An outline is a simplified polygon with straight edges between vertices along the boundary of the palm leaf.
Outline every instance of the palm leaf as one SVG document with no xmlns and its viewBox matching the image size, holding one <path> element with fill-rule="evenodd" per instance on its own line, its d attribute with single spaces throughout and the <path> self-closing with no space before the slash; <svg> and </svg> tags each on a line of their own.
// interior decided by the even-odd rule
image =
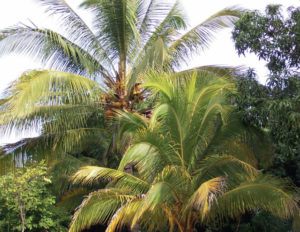
<svg viewBox="0 0 300 232">
<path fill-rule="evenodd" d="M 201 184 L 200 186 L 193 194 L 189 199 L 186 205 L 185 211 L 189 210 L 194 209 L 200 212 L 201 217 L 202 221 L 206 216 L 210 209 L 213 203 L 218 201 L 217 200 L 218 196 L 224 192 L 226 183 L 224 177 L 218 177 L 211 179 Z"/>
<path fill-rule="evenodd" d="M 183 35 L 177 40 L 169 47 L 171 59 L 168 62 L 173 65 L 177 66 L 183 61 L 187 62 L 190 55 L 196 52 L 200 49 L 204 49 L 208 47 L 211 42 L 213 38 L 213 34 L 219 30 L 226 27 L 233 26 L 233 23 L 243 14 L 244 10 L 234 7 L 232 8 L 227 8 L 218 12 L 210 17 L 206 20 L 193 28 Z"/>
<path fill-rule="evenodd" d="M 268 211 L 284 220 L 292 217 L 296 215 L 299 211 L 295 196 L 293 196 L 292 188 L 286 188 L 287 185 L 284 181 L 267 176 L 262 176 L 255 180 L 243 183 L 235 188 L 231 189 L 225 193 L 219 198 L 218 203 L 214 204 L 213 208 L 210 215 L 212 220 L 216 214 L 221 217 L 228 216 L 233 218 L 248 211 L 254 210 L 258 208 Z"/>
<path fill-rule="evenodd" d="M 48 29 L 40 29 L 30 26 L 24 25 L 11 28 L 5 29 L 0 32 L 0 42 L 1 54 L 12 53 L 12 52 L 29 55 L 37 59 L 44 64 L 46 64 L 52 69 L 57 69 L 63 71 L 68 71 L 79 74 L 86 75 L 95 75 L 101 76 L 105 70 L 105 69 L 93 56 L 78 45 L 56 32 Z M 103 77 L 107 79 L 107 75 Z"/>
<path fill-rule="evenodd" d="M 69 231 L 72 232 L 80 231 L 88 228 L 92 225 L 99 224 L 104 224 L 111 220 L 111 219 L 123 203 L 124 204 L 134 198 L 131 195 L 125 194 L 118 190 L 112 189 L 108 189 L 106 190 L 100 190 L 89 194 L 78 208 L 74 215 L 73 219 L 71 223 Z"/>
<path fill-rule="evenodd" d="M 61 112 L 67 113 L 63 116 L 66 117 L 71 124 L 72 117 L 67 118 L 69 112 L 78 116 L 76 120 L 79 122 L 85 121 L 88 116 L 97 109 L 97 106 L 93 106 L 93 102 L 99 98 L 98 94 L 102 92 L 100 85 L 93 81 L 83 77 L 74 74 L 56 71 L 46 71 L 33 71 L 26 73 L 16 81 L 8 88 L 7 93 L 8 97 L 6 103 L 1 106 L 2 111 L 0 112 L 1 124 L 10 131 L 17 127 L 26 129 L 26 128 L 39 125 L 42 122 L 49 122 L 49 119 L 58 115 L 56 114 L 62 115 Z M 12 98 L 9 96 L 15 96 Z"/>
<path fill-rule="evenodd" d="M 141 179 L 134 176 L 130 174 L 120 171 L 112 169 L 92 166 L 86 166 L 78 170 L 72 177 L 72 180 L 74 184 L 80 184 L 80 183 L 89 185 L 94 183 L 98 183 L 100 180 L 109 181 L 113 181 L 115 185 L 116 184 L 121 188 L 129 188 L 133 191 L 141 191 L 141 192 L 145 191 L 149 188 L 149 184 Z"/>
</svg>

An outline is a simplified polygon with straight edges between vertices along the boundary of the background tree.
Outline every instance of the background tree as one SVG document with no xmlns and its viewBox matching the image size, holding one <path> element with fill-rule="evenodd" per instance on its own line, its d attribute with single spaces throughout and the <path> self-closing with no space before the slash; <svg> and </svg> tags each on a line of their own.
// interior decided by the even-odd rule
<svg viewBox="0 0 300 232">
<path fill-rule="evenodd" d="M 39 231 L 43 230 L 52 231 L 67 231 L 67 228 L 69 220 L 68 214 L 62 209 L 55 208 L 54 204 L 55 202 L 55 197 L 50 193 L 48 188 L 51 181 L 47 175 L 47 168 L 43 162 L 32 167 L 23 169 L 18 169 L 14 172 L 0 177 L 0 225 L 1 231 Z"/>
<path fill-rule="evenodd" d="M 299 122 L 300 114 L 300 77 L 298 73 L 300 52 L 299 48 L 300 44 L 299 30 L 300 26 L 300 10 L 297 8 L 289 8 L 289 18 L 284 18 L 278 5 L 271 5 L 266 8 L 265 15 L 257 11 L 247 13 L 237 22 L 233 33 L 233 37 L 236 43 L 236 48 L 239 54 L 243 54 L 247 51 L 253 52 L 260 58 L 266 60 L 270 72 L 268 81 L 266 86 L 261 85 L 254 79 L 255 75 L 249 72 L 244 79 L 239 80 L 239 87 L 241 96 L 238 100 L 239 108 L 246 122 L 269 130 L 270 134 L 273 139 L 276 150 L 276 161 L 278 165 L 284 167 L 287 173 L 279 173 L 282 175 L 291 176 L 297 185 L 299 185 L 300 175 L 299 167 L 300 145 L 300 126 Z"/>
<path fill-rule="evenodd" d="M 300 186 L 300 126 L 299 122 L 300 116 L 300 77 L 298 72 L 299 66 L 300 44 L 299 39 L 300 13 L 299 8 L 289 7 L 287 18 L 283 16 L 280 6 L 276 5 L 267 6 L 265 14 L 257 11 L 247 12 L 240 20 L 236 22 L 233 34 L 237 51 L 241 55 L 247 52 L 251 52 L 255 54 L 261 59 L 267 60 L 267 66 L 269 70 L 269 78 L 267 84 L 263 85 L 258 82 L 255 72 L 251 70 L 242 77 L 237 80 L 237 86 L 240 94 L 237 100 L 237 109 L 241 115 L 245 123 L 266 130 L 273 140 L 275 157 L 272 167 L 264 171 L 266 171 L 279 176 L 289 178 L 298 186 Z M 270 229 L 269 224 L 278 225 L 277 229 L 287 230 L 292 224 L 281 221 L 265 213 L 257 212 L 241 218 L 239 231 L 256 229 L 257 230 L 275 230 L 275 228 Z"/>
<path fill-rule="evenodd" d="M 292 70 L 292 68 L 300 68 L 300 47 L 299 43 L 300 39 L 299 31 L 300 23 L 300 13 L 299 8 L 290 7 L 288 10 L 289 17 L 285 19 L 282 14 L 280 5 L 270 5 L 266 7 L 265 14 L 258 11 L 247 12 L 242 18 L 235 23 L 235 28 L 232 35 L 236 45 L 236 48 L 239 54 L 245 54 L 247 51 L 255 53 L 258 57 L 267 61 L 268 68 L 272 74 L 281 73 L 287 70 Z"/>
</svg>

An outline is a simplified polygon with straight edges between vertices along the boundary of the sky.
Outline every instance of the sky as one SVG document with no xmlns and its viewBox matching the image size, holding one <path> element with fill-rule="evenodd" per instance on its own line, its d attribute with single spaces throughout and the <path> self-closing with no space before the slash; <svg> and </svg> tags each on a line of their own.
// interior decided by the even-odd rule
<svg viewBox="0 0 300 232">
<path fill-rule="evenodd" d="M 231 29 L 227 29 L 218 33 L 210 48 L 198 56 L 195 56 L 187 66 L 182 68 L 190 68 L 202 65 L 232 65 L 230 66 L 242 65 L 256 69 L 260 83 L 265 83 L 267 78 L 267 71 L 264 61 L 260 60 L 253 54 L 248 54 L 244 57 L 239 57 L 236 53 L 233 42 L 231 38 Z M 264 11 L 267 4 L 281 4 L 285 10 L 288 6 L 300 6 L 300 0 L 204 0 L 180 0 L 181 5 L 184 9 L 189 19 L 189 23 L 191 27 L 196 25 L 223 8 L 231 6 L 237 6 L 254 10 L 254 9 Z M 49 28 L 54 30 L 58 30 L 55 20 L 46 16 L 38 0 L 10 0 L 6 1 L 2 0 L 0 7 L 0 29 L 6 28 L 21 23 L 30 24 L 31 21 L 36 25 L 43 28 Z M 23 55 L 12 54 L 0 57 L 0 95 L 10 82 L 18 78 L 24 71 L 37 68 L 40 69 L 44 68 L 38 61 Z M 0 144 L 15 142 L 21 138 L 38 135 L 34 132 L 21 134 L 17 132 L 9 136 L 4 136 L 0 137 Z M 78 6 L 82 0 L 66 0 L 71 7 L 79 12 L 80 16 L 84 19 L 89 20 L 89 15 L 85 13 L 82 9 L 78 9 Z"/>
</svg>

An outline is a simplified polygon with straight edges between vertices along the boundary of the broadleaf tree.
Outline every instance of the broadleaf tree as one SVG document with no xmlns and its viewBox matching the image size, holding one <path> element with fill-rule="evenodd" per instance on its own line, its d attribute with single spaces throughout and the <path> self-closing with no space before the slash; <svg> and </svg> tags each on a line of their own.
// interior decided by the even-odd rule
<svg viewBox="0 0 300 232">
<path fill-rule="evenodd" d="M 290 176 L 297 185 L 299 185 L 300 169 L 300 145 L 299 141 L 300 127 L 299 121 L 300 113 L 300 77 L 298 72 L 299 66 L 300 48 L 299 35 L 298 30 L 300 26 L 300 12 L 299 8 L 289 7 L 287 16 L 283 15 L 281 6 L 275 5 L 271 5 L 266 8 L 265 13 L 257 11 L 247 12 L 241 19 L 236 22 L 233 34 L 236 48 L 239 54 L 245 54 L 245 52 L 250 52 L 256 54 L 260 59 L 264 59 L 267 63 L 269 71 L 269 77 L 265 86 L 258 83 L 253 72 L 249 72 L 246 76 L 238 81 L 238 85 L 241 95 L 237 103 L 241 112 L 245 122 L 268 130 L 274 142 L 276 155 L 274 172 L 283 176 Z"/>
<path fill-rule="evenodd" d="M 54 207 L 55 201 L 55 197 L 49 190 L 49 185 L 52 183 L 47 174 L 47 168 L 43 162 L 24 169 L 16 169 L 14 173 L 7 174 L 0 177 L 0 226 L 0 231 L 39 231 L 43 230 L 52 231 L 67 231 L 67 227 L 70 217 L 65 210 Z"/>
</svg>

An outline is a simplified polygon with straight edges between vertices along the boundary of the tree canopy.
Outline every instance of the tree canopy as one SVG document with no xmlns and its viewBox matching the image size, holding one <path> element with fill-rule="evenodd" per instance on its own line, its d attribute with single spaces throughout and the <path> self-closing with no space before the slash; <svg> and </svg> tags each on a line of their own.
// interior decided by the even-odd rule
<svg viewBox="0 0 300 232">
<path fill-rule="evenodd" d="M 128 133 L 133 134 L 133 140 L 123 157 L 117 170 L 103 167 L 88 166 L 80 169 L 73 177 L 73 183 L 86 185 L 97 184 L 100 180 L 108 181 L 107 187 L 90 193 L 75 212 L 70 229 L 71 232 L 80 231 L 94 224 L 108 224 L 107 231 L 116 231 L 129 224 L 131 228 L 138 226 L 148 231 L 161 231 L 177 229 L 181 231 L 193 231 L 198 221 L 204 226 L 210 223 L 228 218 L 235 218 L 242 214 L 259 208 L 271 212 L 282 219 L 286 219 L 297 215 L 298 208 L 293 187 L 284 181 L 262 173 L 257 169 L 258 163 L 268 162 L 267 147 L 263 140 L 262 132 L 243 126 L 233 112 L 233 107 L 230 103 L 229 94 L 235 92 L 234 84 L 230 79 L 202 71 L 197 73 L 186 75 L 172 75 L 152 74 L 145 82 L 145 86 L 152 89 L 153 93 L 159 94 L 159 99 L 150 119 L 144 117 L 137 114 L 120 112 L 123 128 L 129 128 Z M 128 173 L 125 168 L 129 162 L 134 166 L 132 173 Z"/>
<path fill-rule="evenodd" d="M 49 192 L 48 186 L 51 182 L 51 180 L 47 174 L 47 168 L 44 163 L 40 163 L 26 168 L 27 169 L 18 169 L 14 172 L 0 177 L 0 231 L 39 231 L 43 230 L 52 231 L 67 231 L 68 215 L 66 211 L 57 209 L 54 206 L 56 197 Z"/>
<path fill-rule="evenodd" d="M 20 78 L 12 83 L 6 91 L 4 97 L 0 102 L 0 121 L 1 133 L 6 135 L 15 130 L 28 130 L 38 127 L 41 131 L 41 136 L 31 139 L 26 139 L 17 144 L 6 147 L 5 152 L 20 154 L 20 150 L 27 155 L 39 153 L 52 155 L 51 149 L 58 153 L 71 152 L 75 150 L 79 153 L 92 152 L 86 144 L 100 148 L 95 152 L 104 154 L 103 162 L 107 165 L 106 154 L 112 151 L 116 155 L 115 146 L 114 131 L 117 131 L 118 125 L 109 126 L 102 118 L 111 119 L 116 109 L 138 110 L 136 105 L 149 95 L 139 87 L 146 69 L 167 70 L 173 70 L 183 62 L 188 61 L 190 55 L 207 48 L 218 30 L 232 25 L 235 20 L 240 16 L 243 10 L 236 8 L 228 8 L 216 13 L 203 22 L 192 28 L 187 29 L 187 18 L 178 2 L 168 3 L 155 0 L 148 1 L 136 0 L 91 1 L 87 0 L 80 5 L 93 15 L 91 26 L 87 23 L 63 0 L 39 0 L 48 14 L 58 16 L 60 26 L 64 32 L 64 36 L 50 29 L 43 29 L 28 25 L 21 25 L 0 31 L 0 50 L 1 56 L 12 52 L 30 55 L 48 66 L 51 70 L 34 70 L 25 72 Z M 199 67 L 213 71 L 224 70 L 216 67 Z"/>
<path fill-rule="evenodd" d="M 300 43 L 298 30 L 300 25 L 300 12 L 299 8 L 289 7 L 287 18 L 283 16 L 281 7 L 277 5 L 271 5 L 266 8 L 265 14 L 256 11 L 248 12 L 236 23 L 233 35 L 238 53 L 243 54 L 248 51 L 252 52 L 262 59 L 266 60 L 270 72 L 267 84 L 264 86 L 258 83 L 253 72 L 249 72 L 246 76 L 238 81 L 238 87 L 241 94 L 237 104 L 244 120 L 250 124 L 265 128 L 269 131 L 275 146 L 275 165 L 272 171 L 282 176 L 289 176 L 299 186 L 300 168 L 299 156 L 300 152 L 300 145 L 299 141 L 300 127 L 299 121 L 300 115 L 300 77 L 298 72 L 299 66 L 299 49 Z"/>
<path fill-rule="evenodd" d="M 232 34 L 235 41 L 236 48 L 239 54 L 244 54 L 248 51 L 255 53 L 258 57 L 267 61 L 269 70 L 274 74 L 279 73 L 285 70 L 292 70 L 292 68 L 299 68 L 300 60 L 300 37 L 298 32 L 300 27 L 300 13 L 299 8 L 290 7 L 288 10 L 289 17 L 285 18 L 282 13 L 280 5 L 271 5 L 267 6 L 264 14 L 258 11 L 254 11 L 246 12 L 240 20 L 235 24 L 235 28 Z"/>
</svg>

